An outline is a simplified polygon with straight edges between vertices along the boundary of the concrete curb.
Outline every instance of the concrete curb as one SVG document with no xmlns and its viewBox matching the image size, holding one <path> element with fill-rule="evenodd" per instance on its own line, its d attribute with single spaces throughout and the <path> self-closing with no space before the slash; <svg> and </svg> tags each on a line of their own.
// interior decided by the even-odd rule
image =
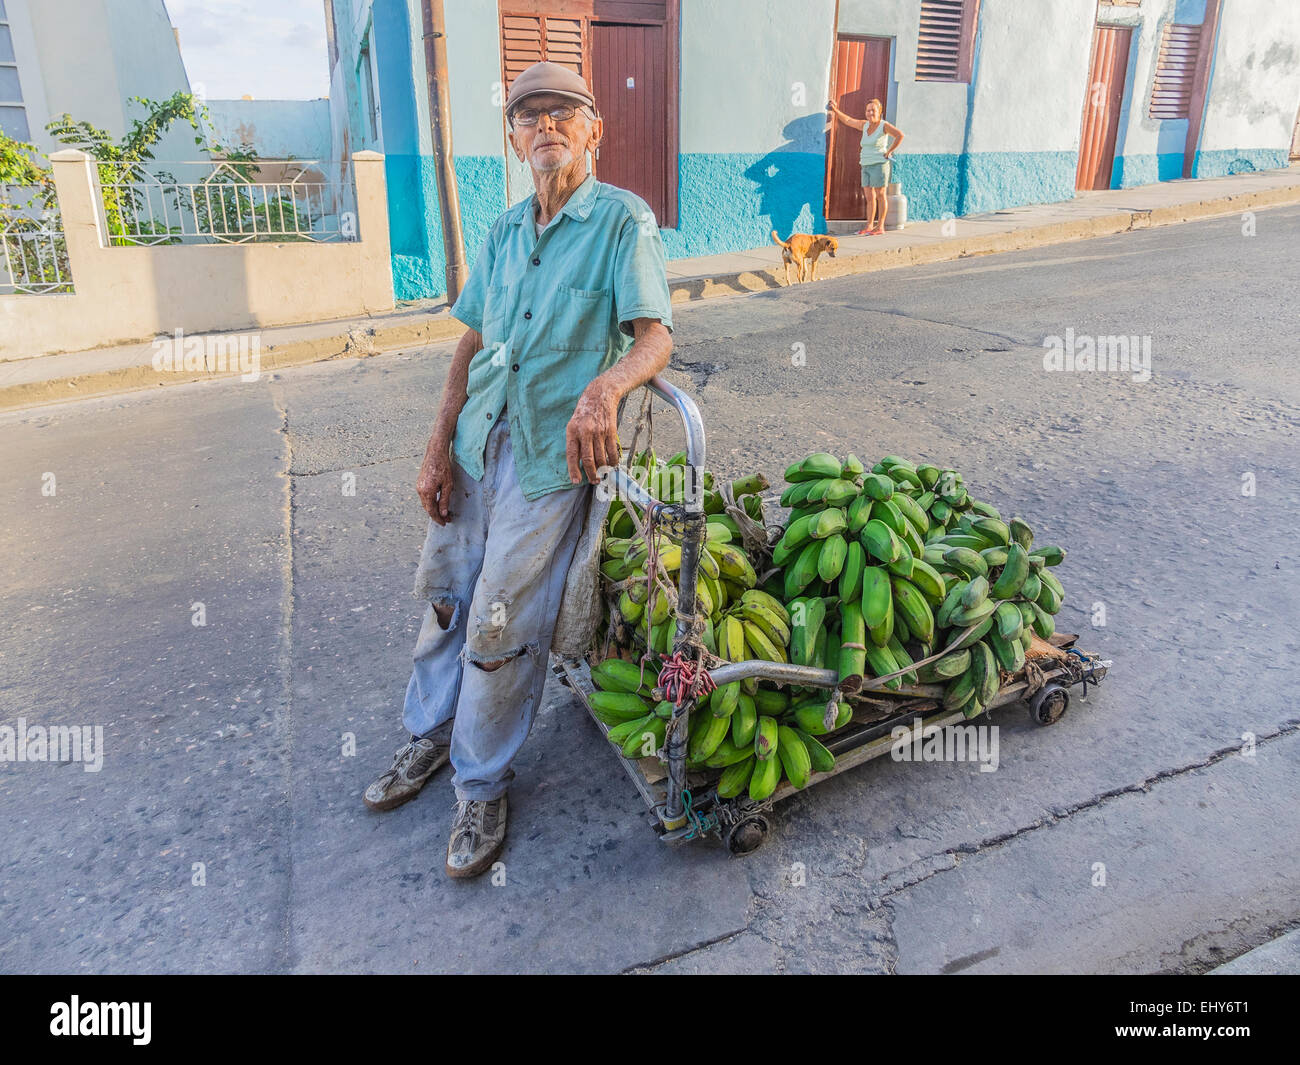
<svg viewBox="0 0 1300 1065">
<path fill-rule="evenodd" d="M 1097 215 L 986 234 L 978 233 L 820 261 L 819 276 L 830 278 L 1039 247 L 1254 210 L 1300 203 L 1299 184 L 1141 210 L 1114 210 Z M 261 370 L 265 372 L 343 357 L 353 358 L 453 339 L 460 335 L 464 328 L 444 311 L 387 326 L 356 326 L 340 334 L 274 344 L 261 353 Z M 169 385 L 228 378 L 238 375 L 200 372 L 163 372 L 145 363 L 92 373 L 0 386 L 0 411 Z M 785 287 L 782 267 L 670 280 L 670 291 L 673 304 Z M 355 335 L 360 328 L 367 343 L 358 347 Z"/>
</svg>

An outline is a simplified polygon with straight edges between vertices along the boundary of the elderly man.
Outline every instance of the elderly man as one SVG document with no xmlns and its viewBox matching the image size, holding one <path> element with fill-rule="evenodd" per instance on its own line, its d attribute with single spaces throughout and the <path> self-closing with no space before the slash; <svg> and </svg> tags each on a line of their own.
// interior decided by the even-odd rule
<svg viewBox="0 0 1300 1065">
<path fill-rule="evenodd" d="M 545 61 L 520 73 L 505 101 L 511 147 L 531 167 L 536 194 L 502 214 L 490 230 L 452 315 L 467 327 L 457 347 L 416 487 L 431 519 L 416 580 L 416 593 L 430 602 L 415 648 L 402 721 L 411 740 L 398 750 L 391 767 L 367 788 L 363 799 L 374 810 L 389 810 L 413 798 L 439 767 L 451 760 L 457 800 L 445 864 L 449 877 L 471 877 L 488 869 L 504 847 L 510 766 L 528 735 L 544 686 L 549 648 L 566 576 L 599 472 L 618 461 L 617 412 L 623 396 L 667 367 L 671 350 L 671 315 L 662 242 L 652 211 L 633 193 L 598 182 L 587 170 L 587 155 L 599 148 L 603 127 L 591 93 L 579 74 Z"/>
</svg>

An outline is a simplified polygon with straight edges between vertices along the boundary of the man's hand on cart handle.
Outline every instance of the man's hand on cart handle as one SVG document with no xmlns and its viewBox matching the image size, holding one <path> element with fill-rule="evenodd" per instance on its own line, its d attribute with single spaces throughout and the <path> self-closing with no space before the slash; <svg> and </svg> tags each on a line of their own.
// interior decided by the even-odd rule
<svg viewBox="0 0 1300 1065">
<path fill-rule="evenodd" d="M 618 406 L 624 396 L 648 381 L 667 367 L 672 349 L 671 333 L 658 319 L 638 318 L 631 321 L 635 339 L 632 346 L 619 362 L 591 382 L 584 391 L 566 428 L 566 446 L 568 471 L 571 483 L 581 485 L 584 475 L 592 485 L 599 484 L 601 468 L 615 466 L 619 462 Z"/>
<path fill-rule="evenodd" d="M 622 394 L 616 391 L 602 375 L 591 382 L 584 391 L 566 428 L 566 455 L 570 482 L 580 485 L 584 473 L 590 484 L 599 484 L 601 468 L 617 465 L 619 457 L 619 445 L 617 433 L 617 410 Z"/>
</svg>

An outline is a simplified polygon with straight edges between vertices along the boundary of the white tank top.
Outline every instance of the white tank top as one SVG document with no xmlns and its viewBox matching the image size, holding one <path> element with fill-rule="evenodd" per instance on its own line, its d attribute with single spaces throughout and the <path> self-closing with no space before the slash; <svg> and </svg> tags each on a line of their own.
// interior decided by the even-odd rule
<svg viewBox="0 0 1300 1065">
<path fill-rule="evenodd" d="M 884 153 L 887 149 L 892 138 L 885 130 L 883 119 L 878 125 L 876 133 L 870 134 L 865 127 L 862 132 L 860 159 L 860 166 L 874 165 L 886 161 Z"/>
</svg>

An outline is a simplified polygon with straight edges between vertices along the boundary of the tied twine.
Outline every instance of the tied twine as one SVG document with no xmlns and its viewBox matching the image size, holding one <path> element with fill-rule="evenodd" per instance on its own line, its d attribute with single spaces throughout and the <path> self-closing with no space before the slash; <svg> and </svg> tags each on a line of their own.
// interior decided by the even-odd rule
<svg viewBox="0 0 1300 1065">
<path fill-rule="evenodd" d="M 678 651 L 670 656 L 661 656 L 664 664 L 659 676 L 659 685 L 663 690 L 666 698 L 679 708 L 686 699 L 698 699 L 714 691 L 717 686 L 702 661 L 695 661 Z"/>
</svg>

